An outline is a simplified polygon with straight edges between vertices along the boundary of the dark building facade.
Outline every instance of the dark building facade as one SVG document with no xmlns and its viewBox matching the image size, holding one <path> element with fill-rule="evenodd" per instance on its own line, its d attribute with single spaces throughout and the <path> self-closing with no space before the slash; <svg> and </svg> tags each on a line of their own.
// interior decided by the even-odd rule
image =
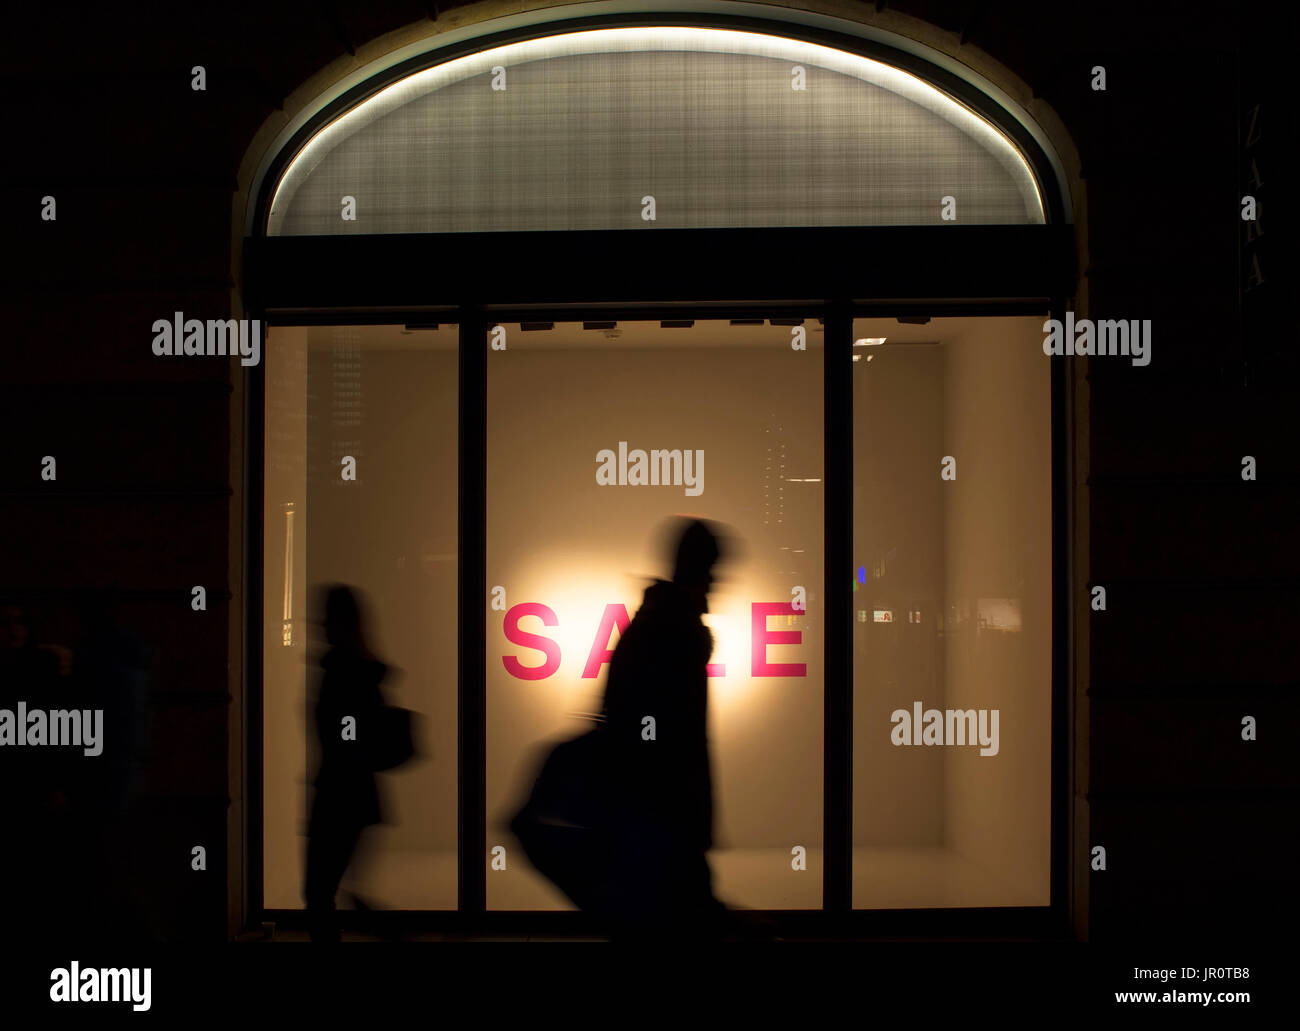
<svg viewBox="0 0 1300 1031">
<path fill-rule="evenodd" d="M 85 656 L 86 612 L 111 603 L 117 632 L 134 642 L 130 802 L 110 831 L 122 864 L 114 890 L 146 940 L 228 941 L 297 906 L 268 896 L 267 787 L 284 728 L 266 709 L 271 545 L 283 556 L 285 517 L 272 484 L 348 453 L 349 346 L 337 327 L 441 327 L 461 353 L 455 420 L 419 429 L 444 436 L 459 506 L 416 564 L 460 559 L 461 580 L 437 605 L 445 628 L 461 618 L 454 693 L 434 755 L 454 749 L 457 786 L 440 795 L 454 859 L 442 899 L 404 904 L 430 928 L 575 928 L 525 894 L 494 894 L 490 853 L 499 756 L 527 742 L 490 730 L 519 684 L 503 682 L 498 638 L 464 613 L 489 610 L 495 539 L 531 526 L 492 522 L 491 485 L 526 473 L 497 461 L 491 423 L 529 394 L 464 350 L 493 330 L 603 319 L 623 326 L 690 320 L 825 327 L 825 362 L 876 332 L 925 345 L 951 320 L 997 314 L 1008 336 L 1050 316 L 1150 321 L 1150 361 L 1062 356 L 1037 367 L 1037 422 L 1010 425 L 1006 440 L 1042 435 L 1042 448 L 1005 459 L 1040 476 L 1041 565 L 1015 599 L 965 593 L 971 611 L 932 614 L 943 572 L 909 563 L 908 528 L 878 513 L 879 549 L 859 555 L 852 522 L 855 451 L 825 450 L 825 495 L 799 513 L 826 552 L 798 575 L 825 579 L 826 626 L 803 627 L 826 691 L 805 714 L 819 738 L 808 776 L 825 831 L 819 890 L 795 903 L 759 891 L 754 907 L 785 913 L 793 931 L 849 936 L 1020 936 L 1116 943 L 1143 934 L 1271 933 L 1288 899 L 1284 871 L 1298 784 L 1286 737 L 1295 723 L 1299 492 L 1291 394 L 1297 368 L 1279 306 L 1289 280 L 1283 209 L 1294 115 L 1280 81 L 1296 36 L 1290 14 L 1248 6 L 804 2 L 768 5 L 811 39 L 832 18 L 930 55 L 931 81 L 959 92 L 960 66 L 1032 119 L 1042 139 L 1009 137 L 1041 186 L 1036 218 L 1009 185 L 971 225 L 856 226 L 801 220 L 664 223 L 644 245 L 609 224 L 417 224 L 372 230 L 328 229 L 309 185 L 278 215 L 271 188 L 309 134 L 366 99 L 365 83 L 453 37 L 466 55 L 521 38 L 519 24 L 585 18 L 652 24 L 655 5 L 309 3 L 133 12 L 32 7 L 11 13 L 5 75 L 16 104 L 5 171 L 10 268 L 5 280 L 4 599 L 48 655 Z M 941 681 L 967 653 L 920 649 L 905 635 L 936 618 L 939 636 L 978 626 L 989 669 L 1020 670 L 1004 631 L 1039 626 L 1051 696 L 1035 728 L 1045 809 L 1023 832 L 1042 897 L 857 897 L 851 822 L 873 771 L 854 777 L 854 664 L 881 655 L 879 684 Z M 789 380 L 817 409 L 757 411 L 755 427 L 803 458 L 833 434 L 832 418 L 886 400 L 838 386 L 819 370 L 814 381 Z M 176 314 L 263 321 L 262 362 L 157 355 L 151 326 Z M 896 389 L 959 425 L 950 380 L 920 360 Z M 661 21 L 754 30 L 755 4 L 672 5 Z M 1026 404 L 995 371 L 973 395 L 977 422 Z M 873 472 L 912 499 L 915 526 L 937 511 L 908 472 Z M 981 517 L 1010 526 L 1027 511 L 1011 478 L 996 483 L 1012 502 Z M 336 495 L 306 486 L 313 510 L 362 519 Z M 270 361 L 286 327 L 307 328 L 288 366 Z M 784 374 L 756 363 L 752 391 L 766 403 Z M 292 377 L 331 387 L 281 410 Z M 334 438 L 284 443 L 314 418 L 331 422 Z M 371 381 L 397 398 L 403 371 L 366 366 Z M 976 548 L 934 514 L 951 555 Z M 787 487 L 770 482 L 757 505 L 784 510 Z M 964 367 L 968 379 L 995 342 L 974 339 Z M 936 421 L 924 460 L 937 466 L 945 440 Z M 908 570 L 901 593 L 878 588 L 891 567 Z M 962 99 L 995 124 L 990 93 Z M 587 655 L 599 605 L 574 639 Z M 463 251 L 448 255 L 446 233 L 467 233 Z M 774 274 L 770 253 L 799 255 Z M 318 352 L 308 332 L 335 332 Z"/>
</svg>

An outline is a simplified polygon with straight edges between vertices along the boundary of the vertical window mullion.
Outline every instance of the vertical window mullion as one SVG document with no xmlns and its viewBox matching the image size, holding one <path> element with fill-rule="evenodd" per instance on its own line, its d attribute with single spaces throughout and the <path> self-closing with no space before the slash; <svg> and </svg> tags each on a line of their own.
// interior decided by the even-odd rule
<svg viewBox="0 0 1300 1031">
<path fill-rule="evenodd" d="M 827 306 L 825 318 L 824 418 L 825 422 L 825 609 L 824 838 L 823 909 L 832 924 L 840 923 L 851 912 L 852 838 L 852 616 L 849 577 L 853 562 L 851 554 L 853 518 L 852 385 L 852 313 L 847 304 Z"/>
<path fill-rule="evenodd" d="M 458 702 L 458 907 L 460 922 L 467 930 L 481 925 L 486 906 L 485 826 L 486 738 L 485 683 L 486 625 L 486 359 L 483 315 L 478 309 L 464 308 L 459 311 L 458 591 L 459 649 Z"/>
</svg>

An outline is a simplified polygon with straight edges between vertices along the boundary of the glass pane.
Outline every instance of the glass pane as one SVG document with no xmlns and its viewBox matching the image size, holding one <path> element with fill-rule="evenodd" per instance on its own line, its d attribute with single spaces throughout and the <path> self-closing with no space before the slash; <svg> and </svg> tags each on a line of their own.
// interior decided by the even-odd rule
<svg viewBox="0 0 1300 1031">
<path fill-rule="evenodd" d="M 270 236 L 584 229 L 1043 223 L 1038 186 L 1027 162 L 1002 132 L 960 103 L 908 72 L 843 50 L 759 33 L 696 27 L 644 27 L 590 30 L 519 42 L 451 60 L 399 80 L 321 128 L 294 158 L 276 186 L 266 230 Z"/>
<path fill-rule="evenodd" d="M 891 319 L 858 319 L 854 325 L 854 804 L 854 907 L 859 908 L 1042 906 L 1050 904 L 1051 485 L 1050 362 L 1042 353 L 1042 316 L 935 319 L 924 325 L 905 325 Z"/>
<path fill-rule="evenodd" d="M 715 893 L 729 904 L 759 908 L 821 907 L 823 730 L 823 350 L 820 324 L 758 325 L 710 321 L 664 326 L 656 322 L 509 324 L 491 329 L 488 357 L 488 485 L 487 580 L 494 602 L 487 615 L 487 898 L 489 909 L 572 909 L 565 895 L 533 869 L 507 827 L 527 794 L 546 748 L 592 727 L 582 714 L 600 713 L 613 651 L 653 580 L 673 575 L 662 537 L 666 520 L 682 512 L 725 523 L 744 544 L 739 559 L 721 563 L 703 620 L 715 636 L 707 687 L 714 811 L 712 865 Z"/>
<path fill-rule="evenodd" d="M 338 895 L 344 909 L 352 892 L 374 907 L 403 909 L 454 909 L 457 905 L 457 666 L 458 329 L 452 324 L 411 331 L 398 326 L 273 328 L 268 334 L 264 535 L 264 845 L 265 903 L 268 908 L 304 908 L 304 850 L 321 748 L 315 723 L 325 646 L 319 588 L 335 582 L 352 586 L 362 601 L 365 644 L 390 669 L 379 687 L 386 703 L 415 711 L 422 756 L 396 769 L 373 775 L 384 823 L 368 825 Z M 325 828 L 344 822 L 371 781 L 364 776 L 339 792 L 322 792 Z M 341 727 L 318 730 L 347 740 Z"/>
</svg>

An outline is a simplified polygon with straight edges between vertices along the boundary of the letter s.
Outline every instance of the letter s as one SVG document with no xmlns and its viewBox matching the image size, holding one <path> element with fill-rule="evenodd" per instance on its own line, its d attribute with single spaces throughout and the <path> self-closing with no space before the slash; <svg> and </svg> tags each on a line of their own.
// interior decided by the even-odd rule
<svg viewBox="0 0 1300 1031">
<path fill-rule="evenodd" d="M 518 625 L 520 618 L 527 616 L 536 616 L 541 618 L 543 625 L 549 627 L 558 626 L 558 619 L 551 608 L 539 603 L 521 603 L 510 608 L 504 617 L 503 630 L 507 639 L 513 644 L 543 652 L 546 658 L 543 664 L 531 667 L 521 664 L 515 656 L 503 656 L 502 660 L 506 670 L 514 677 L 525 680 L 540 680 L 548 678 L 558 670 L 561 659 L 561 650 L 556 642 L 541 635 L 521 630 Z"/>
</svg>

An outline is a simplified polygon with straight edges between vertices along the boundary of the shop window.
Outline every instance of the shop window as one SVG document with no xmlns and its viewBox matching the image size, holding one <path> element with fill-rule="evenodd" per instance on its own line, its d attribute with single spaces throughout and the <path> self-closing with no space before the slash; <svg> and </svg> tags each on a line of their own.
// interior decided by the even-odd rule
<svg viewBox="0 0 1300 1031">
<path fill-rule="evenodd" d="M 1050 379 L 1039 318 L 938 318 L 917 326 L 890 319 L 858 319 L 854 325 L 854 609 L 853 906 L 864 909 L 951 907 L 1046 906 L 1050 901 L 1052 603 Z"/>
<path fill-rule="evenodd" d="M 715 814 L 712 866 L 717 894 L 729 903 L 758 908 L 821 908 L 823 813 L 823 346 L 818 320 L 781 324 L 760 320 L 714 321 L 505 324 L 489 331 L 488 373 L 487 584 L 504 599 L 487 618 L 487 851 L 506 846 L 506 869 L 487 869 L 488 908 L 534 910 L 573 908 L 513 847 L 507 821 L 526 793 L 545 747 L 591 726 L 585 715 L 598 713 L 620 624 L 636 614 L 650 580 L 672 575 L 661 531 L 680 513 L 705 517 L 728 525 L 743 545 L 738 560 L 720 565 L 705 621 L 715 636 L 708 702 Z M 633 464 L 655 462 L 658 482 L 641 484 Z"/>
<path fill-rule="evenodd" d="M 350 891 L 370 903 L 398 909 L 455 909 L 457 905 L 457 709 L 458 327 L 444 324 L 435 329 L 406 329 L 402 326 L 274 327 L 266 349 L 263 684 L 263 774 L 264 896 L 267 909 L 302 909 L 303 858 L 316 750 L 310 708 L 321 674 L 318 661 L 324 647 L 317 593 L 319 585 L 342 582 L 355 588 L 365 604 L 367 644 L 392 670 L 382 689 L 389 703 L 416 711 L 424 757 L 378 778 L 386 822 L 369 828 L 339 896 L 343 907 Z"/>
</svg>

